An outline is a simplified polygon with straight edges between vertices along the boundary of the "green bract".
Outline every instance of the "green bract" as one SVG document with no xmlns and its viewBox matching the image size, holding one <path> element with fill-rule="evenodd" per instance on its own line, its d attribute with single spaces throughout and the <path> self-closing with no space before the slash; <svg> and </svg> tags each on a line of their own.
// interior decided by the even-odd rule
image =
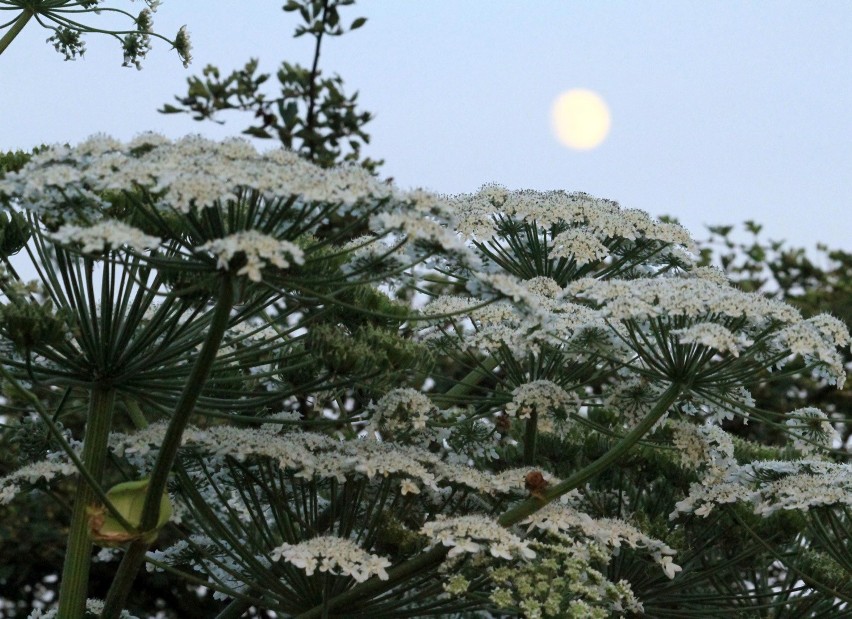
<svg viewBox="0 0 852 619">
<path fill-rule="evenodd" d="M 91 537 L 96 544 L 107 547 L 119 546 L 141 538 L 147 543 L 152 543 L 156 538 L 161 528 L 170 520 L 172 513 L 171 501 L 167 493 L 162 494 L 159 504 L 159 516 L 153 529 L 141 530 L 142 516 L 150 480 L 146 479 L 117 484 L 107 491 L 106 495 L 112 506 L 132 528 L 125 527 L 111 512 L 102 505 L 90 507 L 88 511 Z"/>
</svg>

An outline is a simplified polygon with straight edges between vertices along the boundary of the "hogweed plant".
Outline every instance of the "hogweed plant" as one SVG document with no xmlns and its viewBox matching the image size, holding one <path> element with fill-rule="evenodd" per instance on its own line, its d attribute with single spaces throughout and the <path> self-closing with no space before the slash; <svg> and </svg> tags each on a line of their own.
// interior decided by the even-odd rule
<svg viewBox="0 0 852 619">
<path fill-rule="evenodd" d="M 680 226 L 584 193 L 515 191 L 489 184 L 473 195 L 449 196 L 402 190 L 375 176 L 378 163 L 360 158 L 369 114 L 355 113 L 355 97 L 343 97 L 340 78 L 320 79 L 318 60 L 322 37 L 344 33 L 338 10 L 351 0 L 289 1 L 284 10 L 300 14 L 316 47 L 311 69 L 285 64 L 279 73 L 281 97 L 266 100 L 254 62 L 222 81 L 215 67 L 194 79 L 180 109 L 205 119 L 222 108 L 256 112 L 249 135 L 278 138 L 287 149 L 260 152 L 243 140 L 214 142 L 193 136 L 174 141 L 147 133 L 126 144 L 100 135 L 74 147 L 56 146 L 0 159 L 0 350 L 4 436 L 21 456 L 21 467 L 0 478 L 0 504 L 9 506 L 40 493 L 66 509 L 69 526 L 57 604 L 31 613 L 31 617 L 122 617 L 185 613 L 153 595 L 132 595 L 145 571 L 157 575 L 225 618 L 263 613 L 283 617 L 718 617 L 835 617 L 850 612 L 852 572 L 851 467 L 835 431 L 838 417 L 809 406 L 782 413 L 759 409 L 751 392 L 805 373 L 825 388 L 843 386 L 850 335 L 844 323 L 826 314 L 805 319 L 791 305 L 731 286 L 724 273 L 702 265 L 691 236 Z M 94 599 L 93 563 L 107 562 L 114 569 L 105 599 Z M 773 426 L 753 436 L 781 438 L 770 445 L 739 437 L 738 426 Z M 49 3 L 58 15 L 75 3 Z"/>
<path fill-rule="evenodd" d="M 832 448 L 833 425 L 817 408 L 795 411 L 784 425 L 787 445 L 750 445 L 725 432 L 725 422 L 754 412 L 747 386 L 779 376 L 794 357 L 827 384 L 842 385 L 846 373 L 837 349 L 851 343 L 846 326 L 828 315 L 805 320 L 791 306 L 731 287 L 717 270 L 694 267 L 691 239 L 680 227 L 581 193 L 511 191 L 492 185 L 471 196 L 441 197 L 421 191 L 401 191 L 358 166 L 321 168 L 284 149 L 260 153 L 244 141 L 170 140 L 148 133 L 126 144 L 99 135 L 75 147 L 46 148 L 0 181 L 5 202 L 1 323 L 5 407 L 25 431 L 45 436 L 41 458 L 0 480 L 3 503 L 30 489 L 49 490 L 69 474 L 78 473 L 56 616 L 120 616 L 141 566 L 210 590 L 225 617 L 239 617 L 253 607 L 285 616 L 448 616 L 487 611 L 534 617 L 711 616 L 721 608 L 806 610 L 812 616 L 834 616 L 850 602 L 849 467 Z M 106 601 L 86 600 L 93 543 L 119 563 Z M 85 431 L 77 436 L 62 425 L 73 414 L 85 416 Z M 39 275 L 32 283 L 19 277 L 25 262 Z"/>
</svg>

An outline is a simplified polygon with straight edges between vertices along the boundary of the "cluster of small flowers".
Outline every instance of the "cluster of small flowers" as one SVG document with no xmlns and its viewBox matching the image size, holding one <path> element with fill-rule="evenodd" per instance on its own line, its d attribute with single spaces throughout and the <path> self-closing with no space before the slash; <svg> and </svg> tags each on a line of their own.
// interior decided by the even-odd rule
<svg viewBox="0 0 852 619">
<path fill-rule="evenodd" d="M 669 518 L 674 519 L 681 514 L 694 514 L 698 516 L 707 516 L 719 505 L 740 502 L 752 505 L 755 513 L 766 517 L 781 510 L 797 510 L 806 511 L 813 507 L 834 506 L 852 507 L 852 465 L 835 463 L 818 460 L 801 460 L 797 461 L 760 461 L 739 466 L 730 470 L 724 480 L 707 485 L 692 484 L 688 497 L 678 503 Z"/>
<path fill-rule="evenodd" d="M 407 492 L 417 493 L 411 485 L 417 482 L 437 492 L 441 483 L 461 485 L 485 494 L 508 494 L 522 491 L 525 471 L 515 470 L 493 474 L 458 463 L 443 460 L 441 455 L 419 447 L 371 441 L 339 441 L 328 436 L 309 432 L 296 432 L 272 435 L 268 430 L 231 427 L 222 425 L 204 429 L 190 427 L 184 432 L 183 445 L 210 455 L 226 455 L 242 460 L 254 457 L 266 457 L 303 479 L 334 478 L 342 483 L 349 475 L 360 474 L 368 478 L 397 476 Z M 157 423 L 130 435 L 115 433 L 109 442 L 117 455 L 126 457 L 139 471 L 147 471 L 166 431 L 167 424 Z"/>
<path fill-rule="evenodd" d="M 569 421 L 570 413 L 580 408 L 578 398 L 567 392 L 563 388 L 549 380 L 537 380 L 517 386 L 512 392 L 512 401 L 506 405 L 505 410 L 506 414 L 523 419 L 529 419 L 533 413 L 537 414 L 540 420 L 548 429 L 554 429 L 554 421 L 565 422 Z"/>
<path fill-rule="evenodd" d="M 572 258 L 579 266 L 595 262 L 607 257 L 611 251 L 590 230 L 582 228 L 571 228 L 557 235 L 553 240 L 554 249 L 548 254 L 552 258 Z"/>
<path fill-rule="evenodd" d="M 708 392 L 700 394 L 692 392 L 683 395 L 680 401 L 673 408 L 679 412 L 705 421 L 720 423 L 738 416 L 747 421 L 751 411 L 755 406 L 755 399 L 749 390 L 742 386 L 737 385 L 718 386 L 712 394 Z"/>
<path fill-rule="evenodd" d="M 342 574 L 353 577 L 357 582 L 363 582 L 372 576 L 377 576 L 382 580 L 388 580 L 386 569 L 391 566 L 391 562 L 385 558 L 369 553 L 350 540 L 333 536 L 320 536 L 295 544 L 285 543 L 273 550 L 271 556 L 273 561 L 284 560 L 305 571 L 308 576 L 313 575 L 317 569 L 322 573 Z"/>
<path fill-rule="evenodd" d="M 839 434 L 823 411 L 814 407 L 805 407 L 793 411 L 787 414 L 788 418 L 786 424 L 789 433 L 793 441 L 793 447 L 806 454 L 812 454 L 819 451 L 832 448 L 835 442 L 840 442 Z"/>
<path fill-rule="evenodd" d="M 487 549 L 492 557 L 510 560 L 516 557 L 527 559 L 533 558 L 536 554 L 525 541 L 513 534 L 493 520 L 483 516 L 473 515 L 450 517 L 439 515 L 436 520 L 425 523 L 420 532 L 430 538 L 433 545 L 439 543 L 451 548 L 447 556 L 453 557 L 463 553 L 478 554 Z"/>
<path fill-rule="evenodd" d="M 409 388 L 402 388 L 389 391 L 375 403 L 371 404 L 368 408 L 370 412 L 370 422 L 367 429 L 368 437 L 389 433 L 393 436 L 400 434 L 407 435 L 412 433 L 425 431 L 429 419 L 435 416 L 436 408 L 429 398 L 420 391 Z"/>
<path fill-rule="evenodd" d="M 598 555 L 593 545 L 566 544 L 557 546 L 537 542 L 536 549 L 540 554 L 536 560 L 508 566 L 502 565 L 491 568 L 488 573 L 496 585 L 489 598 L 501 609 L 519 608 L 526 618 L 544 618 L 605 619 L 612 616 L 613 612 L 620 614 L 627 611 L 641 613 L 644 607 L 636 598 L 628 582 L 624 580 L 613 583 L 591 565 L 592 555 Z"/>
<path fill-rule="evenodd" d="M 86 600 L 86 612 L 97 617 L 101 616 L 105 604 L 103 600 L 90 598 Z M 54 608 L 49 610 L 35 609 L 28 615 L 27 619 L 56 619 L 58 616 L 58 609 Z M 140 619 L 125 610 L 120 613 L 120 619 Z"/>
<path fill-rule="evenodd" d="M 217 269 L 229 270 L 231 260 L 237 255 L 245 256 L 246 264 L 237 271 L 237 275 L 247 275 L 249 279 L 255 282 L 260 282 L 262 278 L 261 270 L 269 263 L 281 269 L 287 269 L 290 265 L 287 255 L 295 264 L 304 264 L 304 254 L 301 248 L 291 242 L 266 235 L 254 230 L 236 232 L 224 238 L 212 240 L 197 248 L 196 252 L 208 252 L 217 257 Z"/>
<path fill-rule="evenodd" d="M 27 486 L 34 484 L 43 479 L 48 482 L 55 478 L 69 476 L 77 471 L 75 465 L 69 461 L 62 459 L 52 458 L 28 464 L 5 476 L 0 479 L 0 505 L 8 503 Z"/>
<path fill-rule="evenodd" d="M 729 434 L 723 430 L 720 426 L 710 423 L 699 425 L 693 423 L 671 420 L 667 425 L 673 430 L 673 444 L 677 448 L 682 466 L 688 469 L 703 470 L 703 484 L 709 484 L 723 479 L 737 464 L 734 454 L 734 446 Z"/>
<path fill-rule="evenodd" d="M 739 357 L 740 351 L 754 343 L 743 334 L 735 334 L 725 327 L 719 324 L 710 322 L 698 322 L 686 328 L 673 330 L 671 334 L 676 335 L 680 344 L 697 344 L 707 347 L 714 348 L 720 352 L 729 352 L 735 357 Z"/>
<path fill-rule="evenodd" d="M 674 563 L 672 558 L 677 552 L 664 543 L 648 536 L 635 527 L 619 519 L 604 518 L 596 519 L 566 504 L 550 503 L 524 520 L 521 524 L 528 524 L 528 532 L 537 529 L 560 537 L 563 534 L 570 534 L 578 530 L 592 540 L 613 549 L 619 549 L 624 543 L 631 548 L 641 548 L 647 550 L 669 578 L 673 578 L 682 568 Z"/>
<path fill-rule="evenodd" d="M 498 185 L 486 185 L 474 194 L 456 196 L 451 200 L 459 221 L 459 230 L 471 236 L 486 240 L 496 233 L 493 223 L 495 213 L 501 213 L 521 221 L 533 222 L 546 227 L 558 223 L 582 227 L 590 235 L 602 239 L 618 237 L 633 240 L 640 237 L 692 247 L 693 242 L 688 232 L 679 225 L 654 221 L 643 211 L 621 209 L 617 203 L 609 200 L 595 198 L 582 192 L 549 191 L 545 192 L 532 190 L 512 191 Z"/>
<path fill-rule="evenodd" d="M 838 319 L 826 314 L 821 314 L 803 321 L 787 325 L 781 330 L 776 339 L 779 345 L 789 350 L 794 355 L 801 355 L 806 363 L 817 362 L 818 364 L 814 372 L 816 377 L 824 379 L 829 384 L 836 385 L 838 389 L 842 388 L 845 381 L 846 373 L 843 358 L 835 349 L 849 347 L 852 338 L 845 324 Z"/>
<path fill-rule="evenodd" d="M 470 251 L 464 240 L 448 226 L 435 218 L 405 211 L 399 210 L 377 213 L 370 220 L 371 229 L 378 234 L 384 235 L 397 230 L 408 242 L 405 247 L 407 252 L 413 255 L 416 248 L 423 244 L 428 248 L 434 246 L 457 257 L 465 264 L 471 268 L 476 268 L 480 266 L 478 257 Z"/>
<path fill-rule="evenodd" d="M 783 323 L 789 323 L 801 320 L 800 314 L 791 306 L 758 294 L 742 292 L 730 286 L 721 285 L 707 278 L 686 276 L 682 277 L 663 277 L 628 280 L 601 280 L 585 278 L 573 282 L 566 287 L 566 295 L 577 297 L 605 305 L 602 311 L 613 320 L 643 320 L 664 316 L 683 316 L 699 320 L 718 315 L 733 318 L 745 317 L 753 324 L 764 325 L 773 320 Z"/>
<path fill-rule="evenodd" d="M 159 238 L 147 235 L 141 231 L 120 221 L 108 220 L 86 227 L 67 224 L 63 225 L 55 232 L 49 235 L 52 240 L 61 244 L 82 244 L 81 252 L 87 254 L 102 254 L 109 250 L 116 250 L 122 247 L 128 247 L 138 252 L 142 252 L 159 247 L 162 242 Z"/>
<path fill-rule="evenodd" d="M 7 174 L 0 183 L 0 192 L 18 200 L 23 208 L 41 213 L 63 210 L 71 196 L 86 200 L 97 206 L 101 204 L 98 193 L 112 191 L 145 191 L 156 197 L 158 208 L 187 212 L 235 199 L 243 188 L 249 188 L 270 201 L 298 197 L 306 203 L 326 203 L 350 205 L 367 198 L 386 199 L 395 195 L 392 187 L 376 179 L 360 166 L 350 166 L 326 170 L 312 164 L 294 153 L 280 149 L 260 154 L 245 140 L 234 139 L 217 142 L 197 136 L 188 136 L 173 142 L 157 134 L 144 134 L 125 145 L 107 136 L 95 136 L 73 148 L 54 146 L 36 155 L 19 172 Z"/>
<path fill-rule="evenodd" d="M 467 288 L 473 291 L 473 297 L 440 296 L 423 308 L 426 315 L 455 314 L 463 316 L 469 321 L 463 342 L 467 348 L 493 353 L 505 348 L 517 357 L 539 353 L 544 345 L 560 347 L 588 336 L 594 331 L 606 333 L 606 345 L 611 348 L 617 339 L 598 311 L 560 298 L 562 290 L 555 281 L 547 277 L 538 277 L 523 281 L 504 274 L 493 274 L 470 280 Z M 505 299 L 480 307 L 477 300 L 492 297 L 492 289 L 523 303 L 521 307 Z M 431 328 L 422 333 L 423 338 L 433 338 L 436 334 Z M 577 349 L 591 352 L 589 346 L 581 346 Z"/>
<path fill-rule="evenodd" d="M 663 392 L 663 386 L 642 377 L 631 376 L 629 372 L 624 371 L 620 380 L 610 390 L 604 399 L 603 404 L 618 415 L 624 427 L 631 428 L 637 425 L 655 405 Z M 652 432 L 662 427 L 667 423 L 668 412 L 653 425 Z"/>
<path fill-rule="evenodd" d="M 599 310 L 608 320 L 643 324 L 660 317 L 685 317 L 691 321 L 687 325 L 670 331 L 682 343 L 700 344 L 737 356 L 752 345 L 758 337 L 763 339 L 764 351 L 758 352 L 758 357 L 772 356 L 784 351 L 803 357 L 806 362 L 818 365 L 819 373 L 830 384 L 842 385 L 846 377 L 842 359 L 836 348 L 849 346 L 850 336 L 844 324 L 834 317 L 823 315 L 804 320 L 796 309 L 782 302 L 754 293 L 747 293 L 702 277 L 660 277 L 647 279 L 603 281 L 585 277 L 566 286 L 565 297 L 572 299 L 582 299 L 604 305 Z"/>
</svg>

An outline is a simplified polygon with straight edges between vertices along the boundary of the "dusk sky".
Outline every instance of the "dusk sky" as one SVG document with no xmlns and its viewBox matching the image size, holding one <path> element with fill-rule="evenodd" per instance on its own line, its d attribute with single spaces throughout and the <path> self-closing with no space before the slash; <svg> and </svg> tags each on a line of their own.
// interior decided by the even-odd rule
<svg viewBox="0 0 852 619">
<path fill-rule="evenodd" d="M 320 68 L 343 77 L 347 92 L 359 91 L 362 107 L 377 116 L 367 128 L 373 138 L 366 154 L 387 161 L 381 172 L 403 187 L 421 186 L 442 193 L 472 192 L 488 181 L 515 188 L 580 190 L 656 214 L 678 217 L 699 239 L 707 236 L 703 224 L 735 224 L 751 218 L 765 225 L 765 236 L 812 249 L 817 242 L 852 251 L 852 3 L 843 1 L 799 2 L 568 1 L 450 0 L 367 0 L 340 10 L 345 22 L 363 15 L 369 20 L 361 30 L 325 41 Z M 192 39 L 194 63 L 186 70 L 169 46 L 156 41 L 142 71 L 121 67 L 122 54 L 115 40 L 89 35 L 85 59 L 67 63 L 44 40 L 51 34 L 31 23 L 0 58 L 0 149 L 28 149 L 40 143 L 77 142 L 98 131 L 126 140 L 147 129 L 175 137 L 196 131 L 215 138 L 238 134 L 251 119 L 224 114 L 225 126 L 193 122 L 188 116 L 162 115 L 155 110 L 186 91 L 185 79 L 213 63 L 226 73 L 259 56 L 262 70 L 274 74 L 282 60 L 310 65 L 312 48 L 309 38 L 291 39 L 297 18 L 280 10 L 284 1 L 206 0 L 166 0 L 155 15 L 155 29 L 171 36 L 185 23 Z M 611 130 L 598 148 L 574 151 L 556 140 L 549 113 L 559 94 L 578 87 L 596 92 L 607 103 L 611 116 Z M 138 12 L 143 3 L 114 0 L 106 4 Z M 92 26 L 107 23 L 89 16 Z M 275 96 L 274 77 L 267 91 Z M 12 17 L 4 10 L 0 24 Z"/>
</svg>

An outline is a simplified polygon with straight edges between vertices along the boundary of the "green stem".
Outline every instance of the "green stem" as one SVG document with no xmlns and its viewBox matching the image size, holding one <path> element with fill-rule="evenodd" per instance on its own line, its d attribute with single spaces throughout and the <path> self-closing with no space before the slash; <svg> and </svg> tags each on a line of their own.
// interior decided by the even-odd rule
<svg viewBox="0 0 852 619">
<path fill-rule="evenodd" d="M 209 375 L 228 324 L 234 303 L 234 285 L 230 274 L 223 274 L 219 292 L 207 336 L 191 371 L 171 419 L 152 472 L 140 521 L 139 529 L 144 532 L 154 530 L 159 519 L 160 500 L 166 488 L 167 480 L 177 455 L 185 428 L 188 424 L 198 398 Z M 144 562 L 148 544 L 142 538 L 130 544 L 120 564 L 106 599 L 102 619 L 118 619 L 136 576 Z"/>
<path fill-rule="evenodd" d="M 81 477 L 77 483 L 76 495 L 69 530 L 69 534 L 59 593 L 58 617 L 73 619 L 83 618 L 87 596 L 92 544 L 89 535 L 87 507 L 95 502 L 96 496 L 87 480 Z M 115 395 L 113 390 L 96 389 L 91 392 L 82 455 L 82 462 L 94 480 L 100 482 L 105 466 Z"/>
<path fill-rule="evenodd" d="M 475 368 L 461 381 L 448 390 L 442 397 L 450 399 L 460 397 L 467 394 L 483 380 L 487 377 L 492 375 L 492 371 L 497 367 L 499 363 L 495 358 L 489 357 L 481 362 L 481 364 Z"/>
<path fill-rule="evenodd" d="M 578 487 L 607 468 L 622 456 L 653 428 L 656 423 L 664 416 L 679 397 L 684 387 L 678 383 L 674 383 L 662 394 L 653 409 L 627 434 L 614 446 L 602 456 L 567 479 L 546 490 L 541 494 L 541 498 L 531 497 L 505 512 L 498 520 L 500 524 L 507 527 L 534 513 L 553 500 Z"/>
<path fill-rule="evenodd" d="M 145 429 L 149 425 L 138 403 L 135 399 L 127 398 L 125 403 L 128 415 L 135 428 L 140 429 Z"/>
<path fill-rule="evenodd" d="M 524 451 L 523 460 L 525 465 L 533 465 L 535 461 L 537 449 L 537 411 L 533 411 L 526 422 L 524 444 Z"/>
<path fill-rule="evenodd" d="M 18 18 L 12 25 L 0 41 L 0 56 L 22 30 L 33 16 L 33 12 L 30 10 L 24 10 Z"/>
<path fill-rule="evenodd" d="M 626 435 L 611 449 L 591 464 L 543 493 L 541 498 L 531 498 L 506 511 L 497 521 L 503 526 L 508 527 L 537 511 L 553 500 L 579 486 L 605 469 L 622 456 L 646 434 L 650 431 L 676 401 L 685 387 L 675 382 L 663 393 L 655 406 L 638 425 Z M 360 599 L 389 589 L 397 585 L 399 581 L 423 570 L 429 569 L 441 563 L 449 549 L 440 545 L 388 570 L 388 579 L 384 580 L 374 577 L 323 603 L 297 616 L 298 619 L 308 619 L 321 616 L 325 609 L 332 610 L 355 602 Z M 474 370 L 463 382 L 467 382 L 478 370 Z"/>
</svg>

